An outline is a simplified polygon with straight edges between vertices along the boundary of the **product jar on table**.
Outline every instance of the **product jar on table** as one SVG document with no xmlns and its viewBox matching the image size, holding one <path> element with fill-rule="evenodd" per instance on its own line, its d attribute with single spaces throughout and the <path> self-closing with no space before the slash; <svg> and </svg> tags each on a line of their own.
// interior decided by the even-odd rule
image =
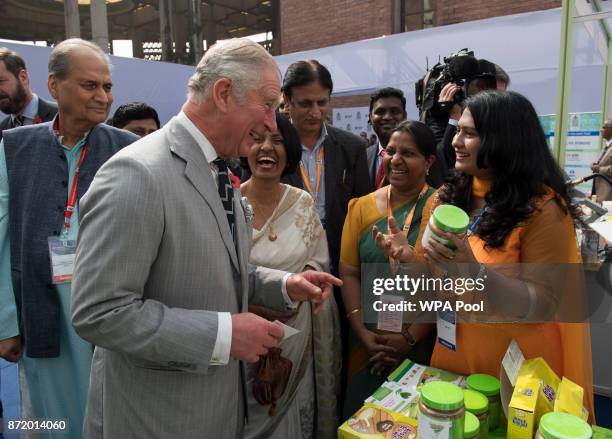
<svg viewBox="0 0 612 439">
<path fill-rule="evenodd" d="M 476 416 L 480 424 L 480 437 L 483 439 L 487 438 L 489 430 L 489 399 L 481 393 L 470 389 L 464 389 L 464 402 L 465 410 Z"/>
<path fill-rule="evenodd" d="M 422 385 L 419 405 L 418 424 L 418 436 L 422 438 L 457 439 L 462 439 L 464 434 L 464 423 L 465 415 L 463 391 L 459 386 L 451 383 L 440 381 L 436 381 Z"/>
<path fill-rule="evenodd" d="M 551 412 L 542 416 L 536 436 L 536 439 L 590 439 L 592 436 L 592 429 L 585 421 L 573 415 L 557 412 Z"/>
<path fill-rule="evenodd" d="M 471 374 L 466 380 L 467 388 L 481 393 L 487 397 L 489 401 L 489 430 L 495 430 L 499 425 L 501 408 L 500 389 L 500 380 L 493 376 L 484 374 Z"/>
<path fill-rule="evenodd" d="M 422 239 L 422 244 L 425 245 L 429 239 L 431 237 L 449 248 L 454 249 L 455 247 L 454 243 L 451 241 L 436 235 L 432 229 L 432 227 L 445 232 L 460 234 L 464 233 L 467 229 L 469 222 L 469 217 L 462 209 L 452 205 L 439 205 L 433 212 Z"/>
<path fill-rule="evenodd" d="M 464 439 L 480 439 L 484 438 L 480 435 L 480 423 L 477 417 L 473 414 L 467 411 L 466 410 L 465 414 Z"/>
</svg>

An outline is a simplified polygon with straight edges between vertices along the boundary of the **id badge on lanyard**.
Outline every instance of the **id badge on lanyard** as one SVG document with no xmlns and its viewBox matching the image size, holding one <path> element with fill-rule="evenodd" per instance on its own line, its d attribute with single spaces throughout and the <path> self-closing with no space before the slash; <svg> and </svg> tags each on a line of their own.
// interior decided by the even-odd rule
<svg viewBox="0 0 612 439">
<path fill-rule="evenodd" d="M 88 143 L 86 142 L 81 151 L 74 175 L 66 206 L 64 212 L 64 221 L 62 231 L 60 237 L 54 236 L 48 237 L 48 243 L 51 266 L 52 280 L 52 284 L 59 284 L 71 282 L 73 276 L 75 261 L 77 241 L 68 239 L 68 233 L 70 226 L 70 220 L 76 206 L 77 198 L 79 171 L 88 148 Z"/>
<path fill-rule="evenodd" d="M 379 297 L 380 298 L 383 305 L 393 305 L 395 309 L 394 311 L 382 311 L 378 312 L 377 329 L 391 332 L 400 333 L 402 332 L 403 318 L 403 312 L 400 307 L 404 297 L 384 294 Z"/>
<path fill-rule="evenodd" d="M 74 269 L 77 241 L 54 236 L 48 238 L 51 265 L 52 279 L 53 284 L 58 284 L 71 282 Z"/>
<path fill-rule="evenodd" d="M 437 322 L 436 322 L 438 338 L 438 342 L 443 346 L 453 351 L 456 351 L 457 345 L 456 335 L 457 325 L 457 316 L 455 311 L 443 311 L 439 310 L 437 313 Z"/>
</svg>

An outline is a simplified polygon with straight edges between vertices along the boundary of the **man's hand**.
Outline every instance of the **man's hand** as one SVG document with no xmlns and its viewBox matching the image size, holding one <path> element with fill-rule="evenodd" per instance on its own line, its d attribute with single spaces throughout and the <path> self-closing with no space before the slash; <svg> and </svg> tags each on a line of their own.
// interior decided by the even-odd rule
<svg viewBox="0 0 612 439">
<path fill-rule="evenodd" d="M 18 335 L 13 337 L 2 340 L 0 340 L 0 357 L 10 362 L 17 362 L 21 358 L 22 352 L 22 348 L 21 337 L 22 336 Z"/>
<path fill-rule="evenodd" d="M 594 162 L 591 166 L 591 168 L 592 172 L 597 173 L 599 173 L 600 169 L 600 165 L 595 163 Z"/>
<path fill-rule="evenodd" d="M 447 83 L 442 89 L 440 93 L 439 99 L 438 103 L 449 103 L 454 101 L 455 94 L 462 88 L 456 84 L 452 83 Z M 458 120 L 461 115 L 461 109 L 459 105 L 455 103 L 451 107 L 449 112 L 449 116 L 451 119 Z"/>
<path fill-rule="evenodd" d="M 318 314 L 325 300 L 329 298 L 332 293 L 333 286 L 342 286 L 342 281 L 328 273 L 313 271 L 309 270 L 298 274 L 293 274 L 288 277 L 286 285 L 288 296 L 295 301 L 309 301 L 315 304 L 314 313 Z"/>
<path fill-rule="evenodd" d="M 275 347 L 282 338 L 284 334 L 282 327 L 259 316 L 251 313 L 232 314 L 232 339 L 230 352 L 230 356 L 237 359 L 253 363 L 258 361 L 260 356 L 266 354 L 270 348 Z"/>
</svg>

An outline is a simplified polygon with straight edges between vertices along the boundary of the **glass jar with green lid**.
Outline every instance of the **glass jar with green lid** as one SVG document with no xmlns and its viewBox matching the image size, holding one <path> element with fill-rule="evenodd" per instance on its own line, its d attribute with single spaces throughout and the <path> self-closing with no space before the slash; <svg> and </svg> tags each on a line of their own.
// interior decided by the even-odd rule
<svg viewBox="0 0 612 439">
<path fill-rule="evenodd" d="M 467 411 L 466 411 L 465 415 L 464 436 L 465 439 L 481 439 L 482 437 L 480 434 L 480 423 L 477 417 L 473 414 Z"/>
<path fill-rule="evenodd" d="M 489 399 L 481 393 L 470 389 L 464 389 L 464 404 L 466 412 L 470 412 L 478 418 L 480 425 L 480 437 L 483 439 L 487 439 L 489 428 Z"/>
<path fill-rule="evenodd" d="M 500 383 L 499 379 L 493 376 L 484 374 L 473 374 L 468 377 L 466 381 L 468 389 L 474 390 L 481 393 L 487 397 L 489 401 L 489 430 L 494 430 L 499 426 L 501 409 L 500 388 Z"/>
<path fill-rule="evenodd" d="M 440 381 L 435 381 L 422 385 L 419 405 L 418 424 L 418 437 L 427 438 L 435 437 L 441 439 L 459 439 L 463 438 L 464 432 L 464 420 L 465 416 L 464 401 L 464 397 L 462 389 L 456 385 L 451 383 Z"/>
<path fill-rule="evenodd" d="M 536 439 L 590 439 L 592 436 L 592 429 L 585 421 L 571 414 L 556 412 L 550 412 L 542 416 L 540 420 L 538 431 L 536 435 Z"/>
<path fill-rule="evenodd" d="M 453 250 L 455 246 L 453 242 L 437 235 L 433 230 L 436 229 L 445 232 L 460 234 L 464 233 L 467 229 L 469 222 L 469 217 L 462 209 L 452 205 L 440 205 L 433 211 L 428 225 L 424 233 L 422 240 L 424 246 L 431 237 Z"/>
</svg>

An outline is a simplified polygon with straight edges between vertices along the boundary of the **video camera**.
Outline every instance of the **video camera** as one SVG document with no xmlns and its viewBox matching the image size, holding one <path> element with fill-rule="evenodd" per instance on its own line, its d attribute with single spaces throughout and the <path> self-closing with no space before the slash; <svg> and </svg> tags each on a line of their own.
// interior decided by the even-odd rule
<svg viewBox="0 0 612 439">
<path fill-rule="evenodd" d="M 484 59 L 479 60 L 474 57 L 474 53 L 466 48 L 445 58 L 426 72 L 425 76 L 416 82 L 415 87 L 416 103 L 422 121 L 426 122 L 428 116 L 448 116 L 448 112 L 454 103 L 461 104 L 465 98 L 484 90 L 496 88 L 496 70 L 494 64 Z M 455 94 L 453 102 L 438 103 L 441 90 L 447 83 L 455 83 L 463 88 Z"/>
</svg>

